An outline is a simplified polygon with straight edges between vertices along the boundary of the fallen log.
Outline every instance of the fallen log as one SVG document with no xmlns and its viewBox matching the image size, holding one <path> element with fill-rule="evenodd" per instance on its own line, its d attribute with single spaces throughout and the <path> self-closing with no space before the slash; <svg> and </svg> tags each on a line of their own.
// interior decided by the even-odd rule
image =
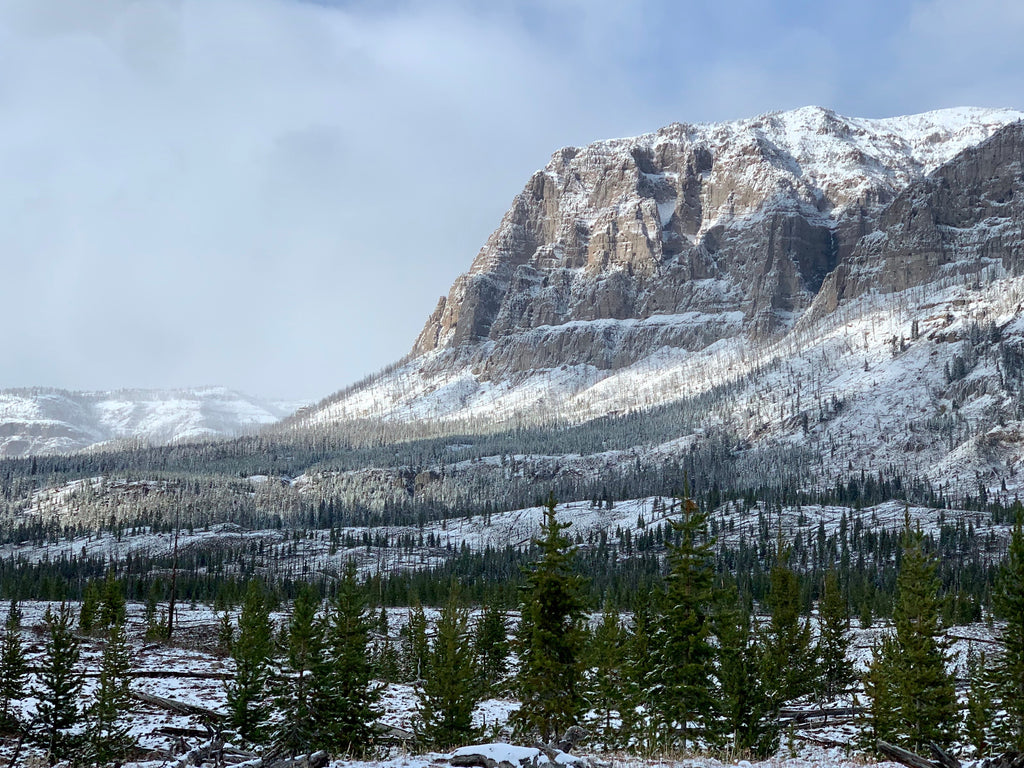
<svg viewBox="0 0 1024 768">
<path fill-rule="evenodd" d="M 198 717 L 212 724 L 222 723 L 227 717 L 223 714 L 204 707 L 133 690 L 130 694 L 136 699 L 144 703 L 178 713 Z"/>
<path fill-rule="evenodd" d="M 929 742 L 929 746 L 937 762 L 941 768 L 962 768 L 960 762 L 934 742 Z"/>
<path fill-rule="evenodd" d="M 880 739 L 876 743 L 877 750 L 883 755 L 910 768 L 941 768 L 938 764 L 915 753 Z"/>
</svg>

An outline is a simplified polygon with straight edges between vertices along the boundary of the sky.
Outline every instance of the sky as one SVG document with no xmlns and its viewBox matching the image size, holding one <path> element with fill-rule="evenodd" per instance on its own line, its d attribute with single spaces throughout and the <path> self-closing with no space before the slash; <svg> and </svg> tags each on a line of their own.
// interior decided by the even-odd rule
<svg viewBox="0 0 1024 768">
<path fill-rule="evenodd" d="M 0 388 L 42 386 L 87 390 L 225 385 L 260 397 L 317 400 L 405 355 L 438 299 L 471 261 L 527 179 L 558 147 L 647 132 L 669 123 L 729 120 L 816 103 L 852 116 L 883 117 L 962 105 L 1024 108 L 1024 4 L 1016 0 L 863 0 L 853 3 L 794 0 L 681 1 L 677 0 L 436 0 L 0 0 L 0 316 L 4 317 Z"/>
</svg>

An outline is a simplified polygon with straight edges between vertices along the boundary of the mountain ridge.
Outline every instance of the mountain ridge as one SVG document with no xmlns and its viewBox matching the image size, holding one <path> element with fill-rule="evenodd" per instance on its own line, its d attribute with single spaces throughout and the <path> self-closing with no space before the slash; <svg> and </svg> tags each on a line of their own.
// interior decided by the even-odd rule
<svg viewBox="0 0 1024 768">
<path fill-rule="evenodd" d="M 267 402 L 223 387 L 202 387 L 187 389 L 127 389 L 112 391 L 72 391 L 56 388 L 32 387 L 0 390 L 0 457 L 72 452 L 118 441 L 164 444 L 195 440 L 233 437 L 275 422 L 290 414 L 295 408 L 293 404 Z"/>
</svg>

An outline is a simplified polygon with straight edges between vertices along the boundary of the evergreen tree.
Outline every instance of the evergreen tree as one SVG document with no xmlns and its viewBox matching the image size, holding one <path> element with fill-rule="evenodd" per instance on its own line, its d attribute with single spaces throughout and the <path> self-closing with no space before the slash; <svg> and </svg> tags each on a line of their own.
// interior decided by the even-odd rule
<svg viewBox="0 0 1024 768">
<path fill-rule="evenodd" d="M 314 663 L 321 653 L 322 643 L 321 627 L 316 616 L 320 603 L 316 590 L 306 583 L 300 590 L 294 602 L 292 614 L 288 624 L 284 651 L 285 663 L 276 686 L 276 705 L 280 717 L 275 726 L 273 741 L 277 750 L 284 754 L 295 756 L 313 749 L 315 739 L 311 695 L 311 681 Z"/>
<path fill-rule="evenodd" d="M 800 618 L 802 600 L 797 575 L 789 566 L 790 550 L 783 550 L 780 541 L 777 561 L 770 571 L 767 603 L 771 616 L 764 639 L 763 678 L 767 697 L 775 715 L 785 702 L 807 695 L 815 689 L 818 671 L 809 622 Z"/>
<path fill-rule="evenodd" d="M 422 738 L 435 748 L 444 749 L 471 740 L 477 732 L 472 726 L 472 713 L 482 694 L 470 636 L 468 611 L 459 604 L 457 590 L 453 589 L 442 611 L 430 649 L 426 673 L 417 690 Z"/>
<path fill-rule="evenodd" d="M 648 593 L 642 593 L 636 597 L 631 624 L 626 634 L 623 651 L 624 665 L 624 677 L 622 715 L 625 735 L 641 752 L 650 753 L 655 747 L 655 734 L 650 714 L 653 710 L 654 697 L 658 688 L 656 668 L 655 637 L 657 630 L 657 618 L 652 608 Z"/>
<path fill-rule="evenodd" d="M 883 642 L 878 656 L 870 665 L 866 691 L 871 699 L 871 710 L 876 736 L 919 752 L 928 748 L 930 741 L 947 748 L 957 736 L 957 705 L 953 680 L 947 669 L 947 644 L 941 634 L 939 588 L 935 561 L 924 551 L 922 533 L 910 529 L 909 514 L 903 537 L 901 564 L 897 579 L 897 597 L 894 609 L 895 636 L 888 642 Z"/>
<path fill-rule="evenodd" d="M 126 756 L 133 743 L 124 719 L 130 705 L 131 697 L 129 687 L 131 670 L 133 662 L 123 623 L 115 623 L 110 629 L 101 660 L 98 688 L 93 702 L 88 711 L 88 725 L 86 736 L 88 761 L 97 766 L 109 766 Z"/>
<path fill-rule="evenodd" d="M 602 615 L 602 619 L 591 637 L 587 654 L 586 694 L 590 708 L 600 719 L 601 739 L 606 748 L 616 748 L 622 746 L 620 729 L 617 724 L 623 708 L 623 691 L 625 687 L 624 650 L 625 635 L 620 624 L 618 612 L 612 609 L 610 601 L 606 601 Z"/>
<path fill-rule="evenodd" d="M 993 685 L 989 675 L 984 652 L 976 653 L 971 649 L 968 654 L 967 666 L 969 687 L 964 720 L 964 734 L 968 743 L 975 749 L 975 756 L 981 757 L 987 753 L 992 743 L 991 735 L 994 710 Z"/>
<path fill-rule="evenodd" d="M 682 499 L 681 519 L 671 521 L 677 540 L 669 546 L 668 558 L 670 565 L 659 637 L 660 662 L 657 673 L 662 686 L 656 704 L 662 720 L 661 727 L 668 746 L 677 746 L 684 750 L 697 739 L 712 740 L 717 706 L 713 663 L 716 653 L 710 639 L 711 631 L 709 616 L 712 609 L 714 568 L 712 544 L 708 537 L 706 516 L 690 498 Z"/>
<path fill-rule="evenodd" d="M 37 740 L 46 752 L 51 765 L 72 753 L 76 740 L 69 732 L 82 721 L 79 702 L 82 685 L 82 673 L 79 665 L 80 657 L 79 644 L 72 631 L 72 620 L 71 608 L 63 602 L 55 614 L 49 607 L 44 616 L 47 632 L 43 655 L 37 675 L 37 684 L 33 686 L 32 694 L 38 701 L 33 730 Z"/>
<path fill-rule="evenodd" d="M 17 601 L 12 599 L 5 624 L 3 637 L 0 641 L 0 725 L 6 728 L 15 726 L 16 722 L 11 709 L 11 703 L 21 699 L 25 693 L 28 675 L 28 670 L 20 635 L 22 613 Z"/>
<path fill-rule="evenodd" d="M 481 680 L 482 692 L 487 693 L 499 693 L 508 672 L 508 661 L 510 653 L 507 626 L 507 612 L 497 603 L 491 600 L 484 607 L 475 627 L 474 644 Z"/>
<path fill-rule="evenodd" d="M 373 722 L 380 714 L 375 706 L 380 697 L 380 689 L 373 684 L 369 647 L 370 620 L 367 613 L 365 598 L 356 580 L 355 564 L 350 561 L 338 588 L 325 621 L 323 650 L 315 655 L 312 668 L 311 697 L 315 718 L 313 725 L 316 747 L 337 754 L 362 755 L 372 746 L 374 737 Z"/>
<path fill-rule="evenodd" d="M 401 676 L 399 660 L 390 636 L 390 625 L 386 606 L 381 606 L 377 626 L 377 632 L 379 639 L 376 644 L 374 653 L 376 673 L 378 678 L 386 682 L 400 682 Z"/>
<path fill-rule="evenodd" d="M 101 598 L 97 614 L 98 628 L 105 631 L 117 625 L 124 623 L 126 615 L 126 603 L 123 593 L 121 584 L 116 578 L 113 570 L 109 570 L 100 594 Z"/>
<path fill-rule="evenodd" d="M 770 716 L 770 702 L 761 680 L 761 671 L 764 666 L 764 650 L 752 628 L 751 608 L 749 602 L 741 597 L 735 584 L 728 584 L 718 595 L 714 624 L 718 645 L 716 677 L 719 683 L 720 701 L 719 706 L 725 721 L 725 731 L 732 736 L 732 750 L 737 753 L 751 752 L 760 758 L 774 753 L 778 745 L 778 728 L 775 718 Z"/>
<path fill-rule="evenodd" d="M 85 585 L 83 590 L 82 601 L 80 608 L 78 625 L 81 632 L 86 633 L 92 632 L 96 624 L 101 598 L 101 590 L 98 583 L 90 579 Z"/>
<path fill-rule="evenodd" d="M 263 589 L 257 580 L 251 580 L 248 586 L 238 624 L 238 637 L 232 648 L 232 655 L 235 665 L 234 679 L 227 684 L 227 703 L 230 724 L 244 740 L 254 743 L 260 743 L 264 741 L 270 711 L 268 691 L 273 653 L 272 630 L 267 602 Z"/>
<path fill-rule="evenodd" d="M 1024 517 L 1019 509 L 1007 554 L 1000 570 L 993 599 L 998 615 L 1007 622 L 998 635 L 1004 649 L 997 663 L 997 679 L 1001 681 L 999 695 L 1006 714 L 1001 730 L 1005 748 L 1024 752 Z"/>
<path fill-rule="evenodd" d="M 429 645 L 427 637 L 427 621 L 422 604 L 417 599 L 408 612 L 407 621 L 400 631 L 401 654 L 404 679 L 408 682 L 414 683 L 422 679 L 426 668 L 427 659 L 429 652 Z"/>
<path fill-rule="evenodd" d="M 824 699 L 831 700 L 843 692 L 852 684 L 854 677 L 852 664 L 847 657 L 849 642 L 847 635 L 849 627 L 849 611 L 841 590 L 837 574 L 833 571 L 829 571 L 825 579 L 823 594 L 819 606 L 820 634 L 817 653 L 821 665 L 820 682 L 820 691 Z"/>
<path fill-rule="evenodd" d="M 583 635 L 582 627 L 583 617 L 582 578 L 573 571 L 574 549 L 564 531 L 572 524 L 558 521 L 556 515 L 556 500 L 550 494 L 541 528 L 541 538 L 535 542 L 540 558 L 527 571 L 521 593 L 521 622 L 516 642 L 520 663 L 517 685 L 521 706 L 514 716 L 514 724 L 520 732 L 538 731 L 545 742 L 549 742 L 576 722 L 582 706 L 580 686 Z"/>
</svg>

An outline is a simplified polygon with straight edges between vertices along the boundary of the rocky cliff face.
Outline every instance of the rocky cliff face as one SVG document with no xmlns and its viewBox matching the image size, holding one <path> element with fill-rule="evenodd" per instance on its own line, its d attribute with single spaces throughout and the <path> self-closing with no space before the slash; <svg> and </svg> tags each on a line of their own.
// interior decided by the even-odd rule
<svg viewBox="0 0 1024 768">
<path fill-rule="evenodd" d="M 650 135 L 561 150 L 530 180 L 466 273 L 441 300 L 414 345 L 413 355 L 445 350 L 425 363 L 435 371 L 466 363 L 484 379 L 499 379 L 521 372 L 562 365 L 589 365 L 606 371 L 628 365 L 660 346 L 695 350 L 740 333 L 763 339 L 790 328 L 840 263 L 865 258 L 863 240 L 878 228 L 883 211 L 895 218 L 906 215 L 888 205 L 909 187 L 918 188 L 933 170 L 1021 115 L 1006 111 L 962 109 L 888 120 L 857 120 L 816 107 L 720 125 L 672 125 Z M 975 173 L 985 174 L 992 161 L 979 159 Z"/>
<path fill-rule="evenodd" d="M 1024 266 L 1024 123 L 1017 122 L 1004 128 L 977 147 L 968 148 L 926 178 L 909 186 L 881 213 L 872 232 L 859 240 L 848 258 L 843 259 L 824 284 L 809 320 L 817 319 L 836 309 L 842 301 L 854 299 L 870 290 L 891 293 L 964 275 L 977 274 L 992 266 L 1011 274 L 1019 274 Z"/>
</svg>

